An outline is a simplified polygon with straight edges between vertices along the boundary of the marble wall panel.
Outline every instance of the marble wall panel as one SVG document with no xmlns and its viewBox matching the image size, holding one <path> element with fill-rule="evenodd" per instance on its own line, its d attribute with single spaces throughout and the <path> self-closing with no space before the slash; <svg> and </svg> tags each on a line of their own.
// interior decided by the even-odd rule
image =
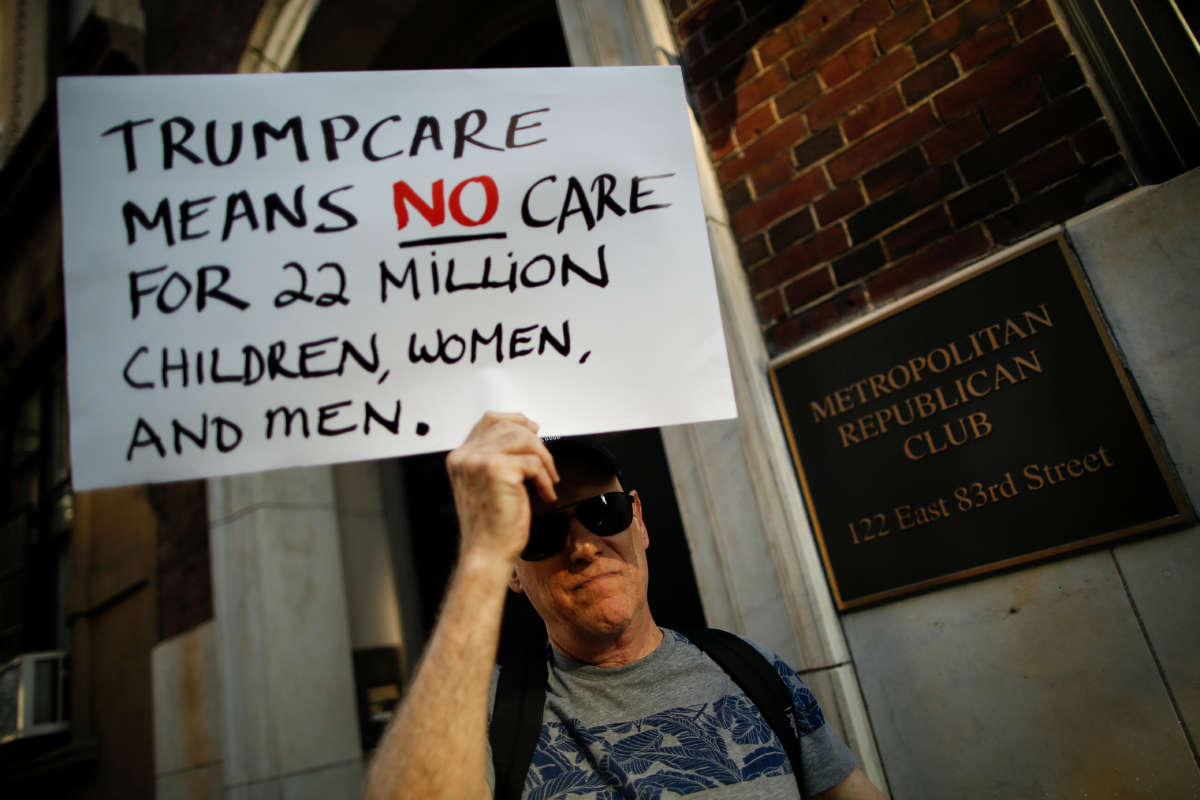
<svg viewBox="0 0 1200 800">
<path fill-rule="evenodd" d="M 1139 626 L 1111 552 L 1101 551 L 919 596 L 843 616 L 843 620 L 894 798 L 1120 797 L 1125 798 L 1191 797 L 1200 791 L 1200 775 L 1151 652 Z"/>
</svg>

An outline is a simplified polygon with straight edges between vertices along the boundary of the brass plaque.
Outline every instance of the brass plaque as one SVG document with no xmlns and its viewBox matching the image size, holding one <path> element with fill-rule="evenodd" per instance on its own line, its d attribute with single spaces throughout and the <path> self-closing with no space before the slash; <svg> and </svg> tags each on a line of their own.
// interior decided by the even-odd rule
<svg viewBox="0 0 1200 800">
<path fill-rule="evenodd" d="M 770 378 L 837 607 L 844 610 L 1186 521 L 1190 512 L 1066 242 L 1060 235 L 907 301 L 828 340 L 818 342 L 770 367 Z"/>
</svg>

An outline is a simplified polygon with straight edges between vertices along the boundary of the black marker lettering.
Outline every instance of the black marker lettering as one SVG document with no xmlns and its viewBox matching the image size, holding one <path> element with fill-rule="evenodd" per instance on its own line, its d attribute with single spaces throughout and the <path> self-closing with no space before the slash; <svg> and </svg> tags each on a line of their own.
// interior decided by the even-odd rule
<svg viewBox="0 0 1200 800">
<path fill-rule="evenodd" d="M 523 198 L 521 208 L 522 219 L 525 225 L 529 227 L 542 227 L 550 225 L 554 222 L 554 218 L 546 219 L 539 219 L 534 217 L 530 211 L 529 206 L 529 201 L 534 189 L 539 185 L 547 181 L 552 182 L 556 182 L 557 178 L 553 174 L 542 178 L 531 185 L 527 190 Z"/>
<path fill-rule="evenodd" d="M 130 377 L 130 370 L 134 363 L 141 355 L 149 353 L 149 348 L 145 346 L 139 346 L 127 362 L 123 371 L 123 376 L 126 383 L 131 387 L 137 389 L 147 389 L 154 388 L 153 382 L 140 382 Z"/>
<path fill-rule="evenodd" d="M 505 280 L 496 281 L 491 279 L 491 272 L 492 260 L 491 256 L 486 256 L 481 284 L 485 288 L 490 289 L 507 287 L 511 293 L 516 291 L 517 286 L 516 273 L 516 261 L 510 263 L 508 278 Z"/>
<path fill-rule="evenodd" d="M 672 204 L 668 203 L 645 205 L 639 205 L 639 199 L 652 193 L 652 190 L 640 191 L 639 186 L 642 181 L 661 179 L 674 176 L 675 173 L 665 173 L 667 174 L 644 176 L 636 176 L 632 179 L 630 197 L 629 208 L 630 212 L 635 214 L 643 211 L 668 207 Z"/>
<path fill-rule="evenodd" d="M 342 356 L 337 373 L 339 375 L 343 374 L 345 364 L 348 356 L 354 359 L 362 369 L 373 374 L 380 368 L 380 358 L 377 343 L 377 334 L 373 332 L 370 337 L 371 360 L 369 362 L 352 344 L 349 340 L 344 340 L 342 344 L 343 349 Z"/>
<path fill-rule="evenodd" d="M 270 441 L 273 437 L 276 414 L 284 413 L 284 437 L 291 438 L 293 418 L 299 417 L 301 423 L 303 436 L 306 440 L 310 435 L 308 417 L 307 412 L 302 408 L 289 409 L 283 406 L 267 410 L 265 414 L 267 422 L 266 439 Z"/>
<path fill-rule="evenodd" d="M 134 222 L 139 222 L 144 229 L 149 230 L 162 223 L 167 245 L 172 247 L 175 243 L 169 203 L 165 197 L 158 205 L 153 218 L 148 218 L 136 204 L 129 200 L 121 207 L 127 234 L 127 244 L 131 245 L 135 243 L 136 237 Z"/>
<path fill-rule="evenodd" d="M 322 346 L 337 341 L 337 337 L 328 337 L 328 338 L 302 343 L 299 348 L 299 365 L 300 375 L 305 378 L 314 377 L 319 377 L 334 374 L 341 374 L 341 366 L 327 369 L 312 369 L 309 365 L 310 360 L 318 359 L 328 351 Z"/>
<path fill-rule="evenodd" d="M 545 254 L 539 254 L 525 264 L 521 271 L 521 282 L 524 287 L 539 287 L 547 284 L 553 279 L 556 267 L 553 258 Z M 535 264 L 543 261 L 545 261 L 547 272 L 545 279 L 535 280 L 529 276 L 529 270 Z"/>
<path fill-rule="evenodd" d="M 352 400 L 348 400 L 335 403 L 326 404 L 319 407 L 318 412 L 318 433 L 323 436 L 335 436 L 351 432 L 359 427 L 353 424 L 342 428 L 326 428 L 326 422 L 337 416 L 339 412 L 338 409 L 342 407 L 351 405 Z"/>
<path fill-rule="evenodd" d="M 225 166 L 236 160 L 241 151 L 243 132 L 243 125 L 241 121 L 234 122 L 231 127 L 232 136 L 228 154 L 224 159 L 217 153 L 216 132 L 216 121 L 210 121 L 206 124 L 205 131 L 206 148 L 209 161 L 216 166 Z"/>
<path fill-rule="evenodd" d="M 483 337 L 477 329 L 472 329 L 470 363 L 476 363 L 478 345 L 485 345 L 495 340 L 495 357 L 498 364 L 504 361 L 502 323 L 497 323 L 491 335 L 487 337 Z"/>
<path fill-rule="evenodd" d="M 446 289 L 447 293 L 451 293 L 462 290 L 469 290 L 482 288 L 482 282 L 457 284 L 454 281 L 455 259 L 450 258 L 447 265 L 446 284 Z"/>
<path fill-rule="evenodd" d="M 174 162 L 174 156 L 176 152 L 195 164 L 203 163 L 201 157 L 184 147 L 184 143 L 195 132 L 195 126 L 191 121 L 183 117 L 174 117 L 162 123 L 160 128 L 161 132 L 163 151 L 163 170 L 171 170 Z M 175 127 L 181 128 L 184 134 L 177 140 L 172 132 Z"/>
<path fill-rule="evenodd" d="M 137 168 L 137 164 L 134 144 L 133 131 L 134 127 L 152 122 L 152 118 L 134 121 L 129 120 L 104 131 L 100 136 L 107 136 L 118 131 L 122 132 L 122 139 L 128 172 L 133 173 Z"/>
<path fill-rule="evenodd" d="M 612 174 L 604 173 L 599 175 L 593 180 L 591 187 L 596 193 L 597 210 L 596 215 L 597 221 L 603 218 L 604 212 L 606 207 L 610 209 L 618 216 L 623 216 L 625 212 L 612 198 L 611 193 L 617 183 L 616 179 Z"/>
<path fill-rule="evenodd" d="M 403 154 L 403 149 L 397 149 L 393 152 L 387 154 L 381 155 L 376 154 L 373 145 L 374 137 L 381 127 L 388 122 L 399 122 L 402 118 L 398 115 L 391 115 L 376 122 L 369 130 L 364 139 L 362 148 L 364 156 L 370 161 L 375 162 L 383 160 Z"/>
<path fill-rule="evenodd" d="M 516 358 L 527 355 L 533 352 L 533 346 L 524 347 L 531 343 L 531 339 L 526 334 L 531 331 L 535 330 L 538 326 L 535 324 L 516 328 L 512 332 L 510 338 L 510 343 L 509 352 L 510 358 Z"/>
<path fill-rule="evenodd" d="M 353 137 L 359 128 L 359 124 L 355 117 L 348 115 L 340 115 L 324 119 L 320 122 L 323 135 L 327 160 L 336 161 L 339 157 L 337 150 L 337 143 L 347 141 Z M 334 121 L 340 121 L 346 125 L 346 132 L 344 136 L 337 136 L 334 127 Z"/>
<path fill-rule="evenodd" d="M 598 245 L 597 254 L 599 269 L 599 276 L 594 276 L 585 271 L 571 259 L 569 254 L 564 252 L 562 262 L 562 285 L 567 286 L 570 273 L 574 272 L 580 275 L 586 281 L 602 288 L 607 286 L 609 281 L 604 252 L 606 245 Z"/>
<path fill-rule="evenodd" d="M 219 359 L 220 353 L 219 348 L 214 347 L 211 352 L 210 369 L 210 379 L 215 383 L 219 383 L 240 382 L 245 380 L 245 375 L 248 370 L 249 362 L 249 354 L 247 351 L 242 374 L 221 374 L 219 371 Z M 245 351 L 255 350 L 251 347 L 247 346 L 242 349 Z M 261 355 L 259 355 L 259 362 L 261 370 Z"/>
<path fill-rule="evenodd" d="M 266 139 L 269 137 L 276 141 L 281 141 L 290 135 L 293 140 L 297 160 L 303 162 L 308 160 L 307 152 L 303 137 L 301 117 L 293 116 L 280 128 L 276 128 L 264 121 L 256 122 L 253 127 L 253 136 L 255 144 L 256 159 L 263 159 L 267 154 Z"/>
<path fill-rule="evenodd" d="M 592 213 L 582 186 L 574 176 L 569 176 L 568 184 L 558 222 L 557 233 L 562 233 L 564 229 L 566 220 L 571 215 L 577 213 L 583 214 L 586 226 L 589 231 L 595 226 L 595 219 Z M 571 208 L 572 197 L 576 199 L 577 207 Z"/>
<path fill-rule="evenodd" d="M 245 385 L 252 385 L 262 378 L 265 372 L 265 362 L 261 352 L 256 348 L 248 345 L 243 347 L 243 372 L 241 377 Z M 213 370 L 215 376 L 216 364 L 214 359 Z"/>
<path fill-rule="evenodd" d="M 161 439 L 150 424 L 140 417 L 137 421 L 129 447 L 127 451 L 126 460 L 131 462 L 135 449 L 147 446 L 153 446 L 158 452 L 160 457 L 166 457 L 166 451 Z"/>
<path fill-rule="evenodd" d="M 384 427 L 394 435 L 399 434 L 399 427 L 401 411 L 401 401 L 396 399 L 394 415 L 390 420 L 379 414 L 374 408 L 369 401 L 364 401 L 365 411 L 365 418 L 363 428 L 364 435 L 369 435 L 372 420 L 376 421 Z"/>
<path fill-rule="evenodd" d="M 474 137 L 485 127 L 487 119 L 486 113 L 480 109 L 474 109 L 466 112 L 455 120 L 455 140 L 453 158 L 457 159 L 462 156 L 466 141 L 478 147 L 495 151 L 502 151 L 503 148 L 492 146 L 479 141 Z M 478 122 L 472 130 L 467 131 L 467 121 L 473 118 Z"/>
<path fill-rule="evenodd" d="M 545 352 L 546 345 L 548 344 L 563 357 L 570 355 L 570 341 L 569 320 L 564 320 L 562 324 L 563 335 L 561 340 L 555 339 L 546 326 L 542 326 L 539 339 L 538 350 L 538 354 L 541 355 Z"/>
<path fill-rule="evenodd" d="M 546 138 L 537 139 L 533 141 L 520 143 L 516 142 L 516 132 L 520 130 L 526 130 L 542 126 L 540 122 L 535 122 L 525 125 L 518 125 L 518 120 L 525 116 L 546 112 L 551 110 L 547 107 L 512 115 L 507 130 L 505 143 L 507 148 L 527 147 L 546 142 Z"/>
<path fill-rule="evenodd" d="M 280 363 L 286 351 L 286 344 L 282 341 L 278 341 L 271 344 L 268 349 L 267 366 L 269 377 L 273 380 L 280 375 L 290 378 L 294 378 L 299 377 L 297 373 L 286 369 Z"/>
<path fill-rule="evenodd" d="M 277 215 L 282 215 L 291 226 L 298 228 L 304 227 L 307 222 L 306 214 L 303 205 L 303 199 L 304 185 L 299 185 L 294 192 L 293 209 L 287 206 L 277 193 L 271 193 L 264 198 L 265 214 L 265 227 L 268 232 L 274 231 L 276 226 L 275 221 Z"/>
<path fill-rule="evenodd" d="M 439 151 L 443 149 L 440 140 L 440 132 L 438 120 L 431 116 L 422 116 L 418 121 L 409 150 L 410 157 L 415 157 L 418 153 L 421 142 L 426 139 L 432 141 L 434 147 Z"/>
<path fill-rule="evenodd" d="M 185 436 L 189 439 L 200 449 L 205 449 L 207 444 L 208 424 L 208 417 L 206 413 L 201 416 L 200 432 L 198 435 L 186 427 L 180 422 L 174 419 L 172 421 L 174 451 L 178 455 L 182 455 L 182 437 Z"/>
<path fill-rule="evenodd" d="M 184 304 L 191 295 L 192 283 L 179 272 L 172 272 L 159 290 L 156 300 L 156 304 L 160 311 L 166 314 L 174 313 Z M 179 297 L 178 301 L 172 304 L 166 295 L 171 286 L 176 282 L 180 283 L 182 293 Z"/>
<path fill-rule="evenodd" d="M 195 233 L 189 232 L 189 226 L 192 221 L 204 215 L 208 210 L 207 205 L 214 200 L 215 196 L 207 196 L 202 198 L 185 200 L 180 204 L 179 213 L 180 239 L 184 241 L 201 238 L 209 234 L 207 229 Z M 195 206 L 200 208 L 197 210 L 193 210 Z"/>
<path fill-rule="evenodd" d="M 129 275 L 131 310 L 131 318 L 136 319 L 140 312 L 140 298 L 153 293 L 159 288 L 157 283 L 152 287 L 145 289 L 139 288 L 139 282 L 142 277 L 165 271 L 168 266 L 164 266 L 138 271 L 132 271 Z"/>
<path fill-rule="evenodd" d="M 385 303 L 388 299 L 388 284 L 393 285 L 399 288 L 403 288 L 411 278 L 412 284 L 411 292 L 414 300 L 420 300 L 420 295 L 415 258 L 410 258 L 399 279 L 388 269 L 386 261 L 381 260 L 379 264 L 380 270 L 380 302 Z"/>
<path fill-rule="evenodd" d="M 442 330 L 438 329 L 439 348 L 441 352 L 441 357 L 444 362 L 454 364 L 463 358 L 466 352 L 466 344 L 464 338 L 457 334 L 452 334 L 443 340 Z M 450 356 L 449 345 L 457 345 L 458 350 L 456 355 Z"/>
<path fill-rule="evenodd" d="M 353 188 L 352 184 L 328 191 L 318 199 L 318 204 L 320 208 L 341 218 L 346 223 L 338 227 L 332 227 L 323 223 L 315 227 L 315 233 L 330 233 L 343 231 L 355 226 L 358 219 L 349 211 L 333 202 L 330 197 L 335 194 Z"/>
<path fill-rule="evenodd" d="M 227 283 L 231 275 L 230 271 L 227 267 L 220 265 L 210 265 L 199 268 L 198 276 L 197 311 L 203 311 L 209 297 L 222 301 L 240 310 L 244 310 L 249 307 L 249 303 L 222 290 L 223 286 Z M 213 288 L 208 286 L 208 272 L 216 272 L 219 277 L 219 281 Z"/>
<path fill-rule="evenodd" d="M 238 219 L 246 219 L 249 223 L 252 230 L 257 230 L 259 225 L 250 196 L 247 191 L 243 190 L 229 195 L 227 199 L 224 228 L 222 234 L 221 241 L 225 241 L 229 238 L 233 224 Z"/>
<path fill-rule="evenodd" d="M 180 347 L 180 355 L 181 361 L 176 363 L 169 362 L 169 352 L 167 348 L 163 348 L 161 366 L 161 386 L 164 388 L 169 388 L 169 383 L 168 376 L 170 372 L 177 371 L 182 372 L 182 388 L 188 387 L 188 359 L 186 350 Z"/>
<path fill-rule="evenodd" d="M 231 421 L 223 417 L 218 416 L 214 420 L 218 450 L 223 453 L 229 452 L 236 448 L 241 442 L 243 437 L 243 433 L 240 427 Z M 225 435 L 227 430 L 231 430 L 237 436 L 232 443 L 226 441 Z"/>
</svg>

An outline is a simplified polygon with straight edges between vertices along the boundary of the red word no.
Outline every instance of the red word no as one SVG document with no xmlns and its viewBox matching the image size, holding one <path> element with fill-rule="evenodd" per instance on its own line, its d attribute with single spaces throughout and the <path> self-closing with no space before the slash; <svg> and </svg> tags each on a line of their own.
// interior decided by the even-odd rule
<svg viewBox="0 0 1200 800">
<path fill-rule="evenodd" d="M 498 207 L 498 189 L 494 180 L 486 174 L 464 179 L 454 187 L 449 196 L 449 211 L 454 220 L 461 225 L 470 227 L 486 223 L 494 216 Z M 404 181 L 398 181 L 393 186 L 395 212 L 399 229 L 405 228 L 409 221 L 408 208 L 409 204 L 434 227 L 443 224 L 447 205 L 444 193 L 444 179 L 437 179 L 431 186 L 429 203 Z M 463 210 L 461 204 L 462 193 L 471 183 L 478 183 L 484 189 L 485 207 L 477 219 L 470 218 Z"/>
</svg>

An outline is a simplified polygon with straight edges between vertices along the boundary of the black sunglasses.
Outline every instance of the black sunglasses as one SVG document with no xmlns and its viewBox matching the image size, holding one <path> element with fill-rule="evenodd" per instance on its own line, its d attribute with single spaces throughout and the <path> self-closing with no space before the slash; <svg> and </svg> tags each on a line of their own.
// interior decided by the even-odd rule
<svg viewBox="0 0 1200 800">
<path fill-rule="evenodd" d="M 519 556 L 526 561 L 537 561 L 549 558 L 561 551 L 566 541 L 570 520 L 575 517 L 589 531 L 596 535 L 605 537 L 620 533 L 629 527 L 633 518 L 633 505 L 631 492 L 626 491 L 612 491 L 584 499 L 532 518 L 528 543 Z"/>
</svg>

